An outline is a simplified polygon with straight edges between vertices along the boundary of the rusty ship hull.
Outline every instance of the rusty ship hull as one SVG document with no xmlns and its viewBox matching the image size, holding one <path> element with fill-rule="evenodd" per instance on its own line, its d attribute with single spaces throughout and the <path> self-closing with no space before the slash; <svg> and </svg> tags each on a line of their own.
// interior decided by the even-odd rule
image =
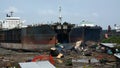
<svg viewBox="0 0 120 68">
<path fill-rule="evenodd" d="M 40 50 L 49 49 L 49 48 L 54 46 L 56 42 L 56 34 L 52 28 L 48 25 L 41 25 L 39 26 L 30 26 L 25 28 L 17 29 L 18 28 L 7 30 L 0 30 L 0 46 L 5 48 L 12 49 L 16 49 L 31 50 L 37 51 Z"/>
<path fill-rule="evenodd" d="M 71 42 L 75 42 L 79 40 L 83 40 L 84 42 L 88 41 L 99 42 L 101 40 L 102 28 L 99 26 L 89 27 L 91 26 L 79 26 L 74 28 L 70 31 L 69 36 L 70 43 Z"/>
<path fill-rule="evenodd" d="M 65 23 L 61 24 L 57 23 L 58 24 L 51 24 L 50 26 L 50 24 L 35 26 L 29 26 L 25 28 L 19 28 L 21 29 L 16 28 L 8 30 L 0 30 L 0 46 L 6 48 L 11 49 L 15 49 L 30 50 L 34 51 L 47 50 L 51 48 L 52 46 L 53 48 L 55 44 L 59 42 L 60 43 L 64 44 L 64 43 L 66 44 L 71 43 L 75 43 L 77 41 L 81 40 L 88 41 L 92 41 L 99 42 L 101 38 L 101 36 L 102 28 L 98 26 L 91 27 L 87 26 L 83 26 L 75 27 L 74 24 Z"/>
</svg>

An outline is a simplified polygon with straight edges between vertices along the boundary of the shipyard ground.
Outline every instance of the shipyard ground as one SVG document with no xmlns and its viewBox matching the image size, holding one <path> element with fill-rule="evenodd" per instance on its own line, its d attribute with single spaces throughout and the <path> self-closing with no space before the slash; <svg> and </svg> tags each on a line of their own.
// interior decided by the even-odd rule
<svg viewBox="0 0 120 68">
<path fill-rule="evenodd" d="M 54 56 L 55 65 L 53 65 L 57 68 L 115 68 L 116 64 L 115 66 L 115 61 L 116 61 L 114 56 L 113 55 L 109 55 L 104 53 L 99 53 L 95 51 L 93 51 L 92 54 L 92 56 L 83 56 L 80 54 L 78 54 L 74 52 L 70 52 L 63 56 L 65 57 L 58 59 L 55 57 Z M 49 55 L 49 51 L 47 52 L 29 52 L 15 51 L 2 48 L 0 48 L 0 68 L 6 68 L 11 67 L 16 68 L 20 68 L 18 64 L 20 62 L 27 62 L 34 58 L 35 56 L 40 55 Z M 99 63 L 101 62 L 95 63 L 84 63 L 76 62 L 72 62 L 73 59 L 77 61 L 79 59 L 83 58 L 87 58 L 91 57 L 94 58 L 99 59 L 98 56 L 101 55 L 104 57 L 102 58 L 107 58 L 107 62 L 105 63 Z"/>
</svg>

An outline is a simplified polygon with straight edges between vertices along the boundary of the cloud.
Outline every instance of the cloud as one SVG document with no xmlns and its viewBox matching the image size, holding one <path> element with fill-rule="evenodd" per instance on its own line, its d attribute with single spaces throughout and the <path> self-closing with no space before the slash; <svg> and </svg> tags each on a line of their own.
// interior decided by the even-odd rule
<svg viewBox="0 0 120 68">
<path fill-rule="evenodd" d="M 13 12 L 18 13 L 19 12 L 17 8 L 13 6 L 11 6 L 4 10 L 6 13 L 13 11 Z"/>
</svg>

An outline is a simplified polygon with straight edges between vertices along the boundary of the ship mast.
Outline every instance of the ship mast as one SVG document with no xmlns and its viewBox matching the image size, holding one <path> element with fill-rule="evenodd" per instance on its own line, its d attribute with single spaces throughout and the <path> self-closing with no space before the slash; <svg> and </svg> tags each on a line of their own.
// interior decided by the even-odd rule
<svg viewBox="0 0 120 68">
<path fill-rule="evenodd" d="M 11 15 L 9 16 L 13 17 L 13 13 L 15 12 L 11 11 L 10 13 Z"/>
<path fill-rule="evenodd" d="M 59 5 L 59 19 L 59 23 L 62 23 L 62 19 L 61 10 L 61 5 Z M 62 0 L 59 0 L 59 4 L 60 4 L 60 1 Z"/>
</svg>

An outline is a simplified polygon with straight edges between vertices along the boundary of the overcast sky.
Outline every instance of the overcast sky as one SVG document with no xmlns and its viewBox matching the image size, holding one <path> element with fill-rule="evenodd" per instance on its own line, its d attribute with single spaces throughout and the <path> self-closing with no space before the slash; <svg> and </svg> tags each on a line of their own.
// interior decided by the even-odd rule
<svg viewBox="0 0 120 68">
<path fill-rule="evenodd" d="M 4 18 L 9 11 L 14 11 L 14 16 L 18 16 L 22 18 L 21 19 L 26 21 L 25 24 L 31 24 L 36 23 L 34 24 L 55 22 L 58 21 L 59 11 L 59 5 L 63 6 L 62 7 L 62 12 L 63 22 L 65 21 L 76 24 L 81 24 L 79 23 L 83 20 L 89 21 L 94 23 L 92 24 L 98 25 L 106 29 L 108 25 L 112 25 L 110 26 L 113 27 L 115 23 L 116 24 L 120 25 L 120 0 L 61 0 L 61 2 L 58 0 L 0 0 L 0 19 L 4 19 Z"/>
</svg>

